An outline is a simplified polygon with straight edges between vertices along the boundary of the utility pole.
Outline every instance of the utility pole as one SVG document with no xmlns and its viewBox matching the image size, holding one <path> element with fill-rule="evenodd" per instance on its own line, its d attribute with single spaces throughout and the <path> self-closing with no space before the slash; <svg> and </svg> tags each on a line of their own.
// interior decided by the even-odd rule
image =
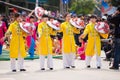
<svg viewBox="0 0 120 80">
<path fill-rule="evenodd" d="M 5 9 L 6 15 L 9 15 L 9 9 L 7 8 L 10 8 L 6 5 Z M 9 3 L 10 1 L 11 0 L 7 0 L 5 1 Z"/>
<path fill-rule="evenodd" d="M 68 0 L 60 0 L 60 13 L 63 14 L 67 12 L 68 12 L 69 7 L 68 6 Z"/>
<path fill-rule="evenodd" d="M 63 2 L 64 1 L 60 0 L 60 13 L 63 14 Z"/>
<path fill-rule="evenodd" d="M 39 0 L 36 0 L 36 7 L 40 6 L 39 5 Z"/>
</svg>

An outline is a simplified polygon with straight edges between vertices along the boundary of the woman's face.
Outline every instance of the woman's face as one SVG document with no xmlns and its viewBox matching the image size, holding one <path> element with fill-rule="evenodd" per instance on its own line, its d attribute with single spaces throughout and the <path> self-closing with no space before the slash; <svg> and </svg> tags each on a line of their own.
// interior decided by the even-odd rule
<svg viewBox="0 0 120 80">
<path fill-rule="evenodd" d="M 32 18 L 31 17 L 30 22 L 34 22 L 34 20 L 36 19 Z"/>
<path fill-rule="evenodd" d="M 49 21 L 48 20 L 48 17 L 44 17 L 43 20 L 45 22 Z"/>
<path fill-rule="evenodd" d="M 67 14 L 66 19 L 67 20 L 69 21 L 71 19 L 71 15 L 69 14 Z"/>
<path fill-rule="evenodd" d="M 19 15 L 19 18 L 18 16 L 16 20 L 19 22 L 23 21 L 22 20 L 22 19 Z"/>
<path fill-rule="evenodd" d="M 90 21 L 94 23 L 95 23 L 97 19 L 95 18 L 91 18 L 91 20 Z"/>
</svg>

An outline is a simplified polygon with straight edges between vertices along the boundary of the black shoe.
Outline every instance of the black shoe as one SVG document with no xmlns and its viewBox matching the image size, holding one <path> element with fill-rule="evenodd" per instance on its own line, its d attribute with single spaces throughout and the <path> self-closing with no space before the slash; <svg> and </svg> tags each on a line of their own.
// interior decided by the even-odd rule
<svg viewBox="0 0 120 80">
<path fill-rule="evenodd" d="M 53 68 L 48 68 L 51 70 L 53 70 Z"/>
<path fill-rule="evenodd" d="M 21 73 L 23 71 L 26 71 L 26 69 L 20 69 Z"/>
<path fill-rule="evenodd" d="M 41 68 L 41 70 L 45 70 L 45 68 Z"/>
<path fill-rule="evenodd" d="M 16 70 L 12 70 L 12 72 L 16 72 Z"/>
<path fill-rule="evenodd" d="M 90 68 L 92 66 L 88 65 L 87 68 Z"/>
<path fill-rule="evenodd" d="M 119 70 L 119 68 L 116 68 L 112 66 L 113 67 L 111 67 L 108 69 Z"/>
<path fill-rule="evenodd" d="M 99 67 L 98 65 L 97 69 L 101 69 L 100 65 Z"/>
<path fill-rule="evenodd" d="M 102 60 L 107 61 L 106 57 L 105 59 Z"/>
<path fill-rule="evenodd" d="M 66 67 L 64 68 L 69 69 L 71 67 Z"/>
<path fill-rule="evenodd" d="M 110 61 L 110 59 L 108 58 L 102 60 L 106 61 Z"/>
<path fill-rule="evenodd" d="M 75 66 L 71 66 L 71 68 L 75 68 Z"/>
</svg>

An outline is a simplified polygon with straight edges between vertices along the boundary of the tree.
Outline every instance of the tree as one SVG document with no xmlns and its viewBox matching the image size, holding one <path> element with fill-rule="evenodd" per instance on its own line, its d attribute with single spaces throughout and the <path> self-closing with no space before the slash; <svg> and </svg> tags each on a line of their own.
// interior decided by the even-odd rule
<svg viewBox="0 0 120 80">
<path fill-rule="evenodd" d="M 59 5 L 60 1 L 58 0 L 48 0 L 48 3 L 46 3 L 50 6 L 47 6 L 47 10 L 48 9 L 52 11 L 60 10 L 59 9 Z"/>
<path fill-rule="evenodd" d="M 94 7 L 95 9 L 95 4 L 93 0 L 71 0 L 71 2 L 70 11 L 74 11 L 78 14 L 82 13 L 83 14 L 88 14 L 93 13 Z"/>
<path fill-rule="evenodd" d="M 111 0 L 112 5 L 118 7 L 116 6 L 120 6 L 120 0 Z"/>
</svg>

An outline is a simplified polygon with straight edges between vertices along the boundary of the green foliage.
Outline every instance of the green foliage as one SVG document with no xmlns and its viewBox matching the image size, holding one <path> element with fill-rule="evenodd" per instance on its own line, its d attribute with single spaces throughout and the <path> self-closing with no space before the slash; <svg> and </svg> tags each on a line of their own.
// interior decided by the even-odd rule
<svg viewBox="0 0 120 80">
<path fill-rule="evenodd" d="M 120 0 L 111 0 L 112 5 L 118 7 L 116 6 L 120 6 Z"/>
<path fill-rule="evenodd" d="M 70 11 L 74 11 L 78 14 L 82 13 L 83 14 L 88 14 L 93 13 L 94 7 L 95 9 L 95 4 L 93 0 L 70 0 L 72 1 L 71 4 Z"/>
<path fill-rule="evenodd" d="M 48 3 L 46 3 L 50 6 L 47 6 L 47 9 L 53 11 L 59 10 L 59 8 L 60 0 L 48 0 Z"/>
</svg>

